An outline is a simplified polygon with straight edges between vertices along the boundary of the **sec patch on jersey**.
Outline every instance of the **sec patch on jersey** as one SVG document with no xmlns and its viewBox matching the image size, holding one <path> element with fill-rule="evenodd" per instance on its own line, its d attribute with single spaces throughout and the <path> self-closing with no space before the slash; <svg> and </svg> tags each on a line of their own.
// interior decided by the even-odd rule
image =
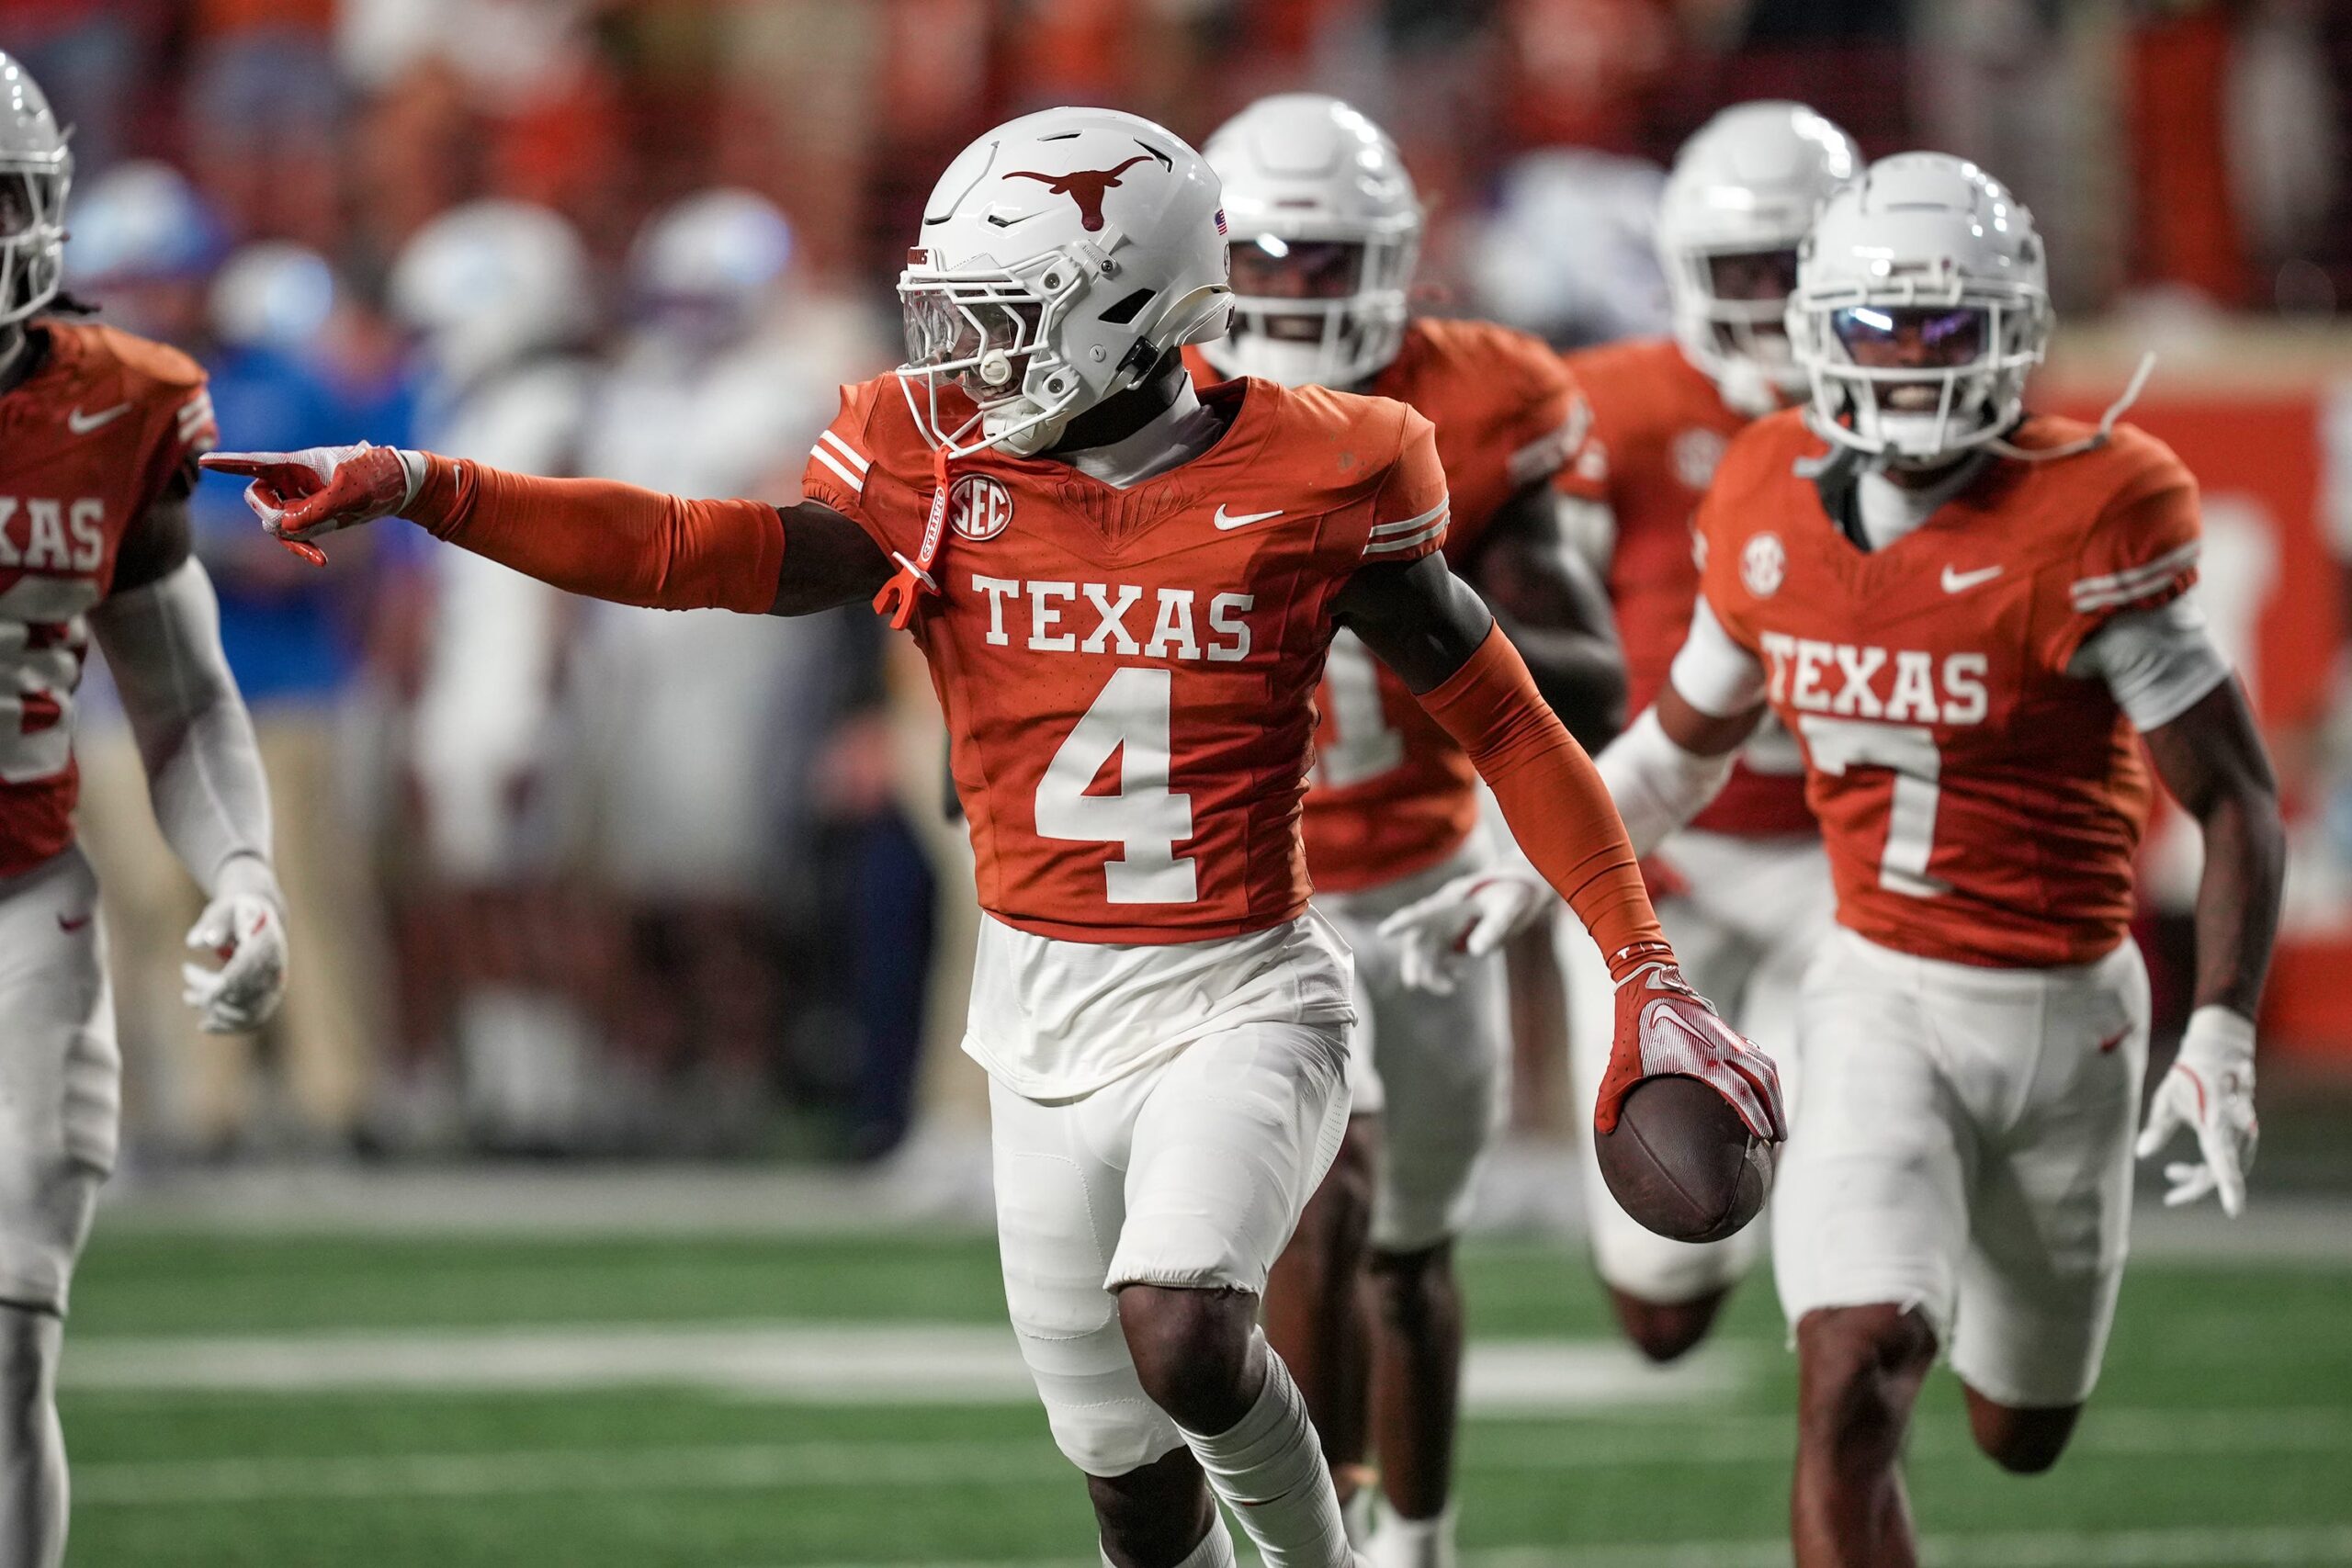
<svg viewBox="0 0 2352 1568">
<path fill-rule="evenodd" d="M 1692 1243 L 1718 1241 L 1737 1233 L 1760 1212 L 1771 1186 L 1778 1146 L 1752 1134 L 1728 1101 L 1698 1077 L 1662 1076 L 1643 1080 L 1627 1093 L 1615 1127 L 1596 1136 L 1595 1152 L 1603 1179 L 1621 1208 L 1646 1228 L 1675 1240 Z"/>
</svg>

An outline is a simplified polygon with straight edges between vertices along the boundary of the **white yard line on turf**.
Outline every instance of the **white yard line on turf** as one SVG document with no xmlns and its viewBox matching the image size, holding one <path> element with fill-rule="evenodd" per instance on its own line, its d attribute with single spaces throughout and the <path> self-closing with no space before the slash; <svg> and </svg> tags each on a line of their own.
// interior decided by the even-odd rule
<svg viewBox="0 0 2352 1568">
<path fill-rule="evenodd" d="M 772 1444 L 86 1462 L 74 1467 L 74 1500 L 87 1507 L 237 1505 L 273 1500 L 500 1496 L 572 1492 L 721 1492 L 771 1490 L 873 1490 L 1068 1482 L 1069 1470 L 1041 1434 L 1033 1439 L 858 1440 Z M 1494 1427 L 1473 1427 L 1464 1462 L 1465 1472 L 1549 1472 L 1767 1463 L 1785 1459 L 1792 1438 L 1785 1417 L 1711 1417 L 1702 1424 L 1582 1422 L 1577 1434 L 1543 1432 L 1514 1426 L 1509 1444 L 1493 1442 Z M 2136 1409 L 2089 1417 L 2074 1457 L 2270 1453 L 2337 1454 L 2352 1451 L 2352 1415 L 2317 1409 L 2180 1414 Z M 1937 1425 L 1921 1430 L 1912 1451 L 1922 1457 L 1959 1456 L 1967 1447 L 1963 1433 Z"/>
<path fill-rule="evenodd" d="M 989 1152 L 984 1128 L 932 1123 L 885 1168 L 859 1172 L 627 1166 L 393 1168 L 266 1165 L 176 1175 L 167 1182 L 119 1178 L 105 1190 L 105 1229 L 243 1235 L 367 1235 L 432 1238 L 512 1235 L 547 1239 L 886 1236 L 913 1228 L 985 1234 L 990 1230 Z M 2241 1220 L 2226 1221 L 2214 1205 L 2171 1211 L 2144 1201 L 2134 1213 L 2133 1252 L 2142 1257 L 2306 1264 L 2332 1269 L 2352 1265 L 2352 1231 L 2342 1201 L 2323 1197 L 2260 1192 Z M 1521 1141 L 1498 1147 L 1486 1170 L 1473 1231 L 1574 1238 L 1584 1235 L 1581 1157 L 1567 1144 Z"/>
<path fill-rule="evenodd" d="M 2352 1525 L 2305 1528 L 2186 1529 L 2098 1532 L 2051 1531 L 1930 1537 L 1923 1545 L 1928 1568 L 2301 1568 L 2352 1562 Z M 1781 1539 L 1724 1541 L 1475 1550 L 1460 1553 L 1461 1568 L 1788 1568 L 1790 1548 Z M 818 1568 L 1099 1568 L 1095 1558 L 1064 1558 L 907 1563 L 835 1562 Z M 1244 1551 L 1244 1563 L 1257 1562 Z"/>
<path fill-rule="evenodd" d="M 179 1338 L 85 1337 L 69 1340 L 61 1382 L 71 1391 L 314 1393 L 345 1390 L 568 1391 L 654 1385 L 697 1387 L 738 1397 L 808 1403 L 1027 1404 L 1035 1397 L 1009 1327 L 927 1324 L 861 1325 L 770 1323 L 707 1325 L 631 1325 Z M 1715 1403 L 1747 1384 L 1755 1357 L 1740 1347 L 1721 1346 L 1662 1372 L 1617 1341 L 1503 1340 L 1474 1346 L 1465 1371 L 1465 1401 L 1473 1413 L 1540 1416 L 1630 1405 Z"/>
</svg>

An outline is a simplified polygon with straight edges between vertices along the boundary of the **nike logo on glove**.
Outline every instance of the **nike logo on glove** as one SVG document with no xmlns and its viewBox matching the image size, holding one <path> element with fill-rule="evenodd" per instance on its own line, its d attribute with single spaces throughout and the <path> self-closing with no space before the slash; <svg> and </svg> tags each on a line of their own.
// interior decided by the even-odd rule
<svg viewBox="0 0 2352 1568">
<path fill-rule="evenodd" d="M 1213 521 L 1216 528 L 1221 531 L 1227 531 L 1283 515 L 1283 508 L 1253 513 L 1228 514 L 1224 504 L 1220 502 Z"/>
<path fill-rule="evenodd" d="M 130 411 L 132 404 L 128 400 L 93 414 L 85 414 L 77 407 L 69 412 L 66 422 L 71 432 L 76 435 L 85 435 L 98 430 Z"/>
<path fill-rule="evenodd" d="M 1957 571 L 1948 564 L 1943 568 L 1940 581 L 1942 589 L 1947 594 L 1957 594 L 1992 580 L 2002 573 L 2004 567 L 1997 564 L 1988 568 L 1964 572 Z"/>
</svg>

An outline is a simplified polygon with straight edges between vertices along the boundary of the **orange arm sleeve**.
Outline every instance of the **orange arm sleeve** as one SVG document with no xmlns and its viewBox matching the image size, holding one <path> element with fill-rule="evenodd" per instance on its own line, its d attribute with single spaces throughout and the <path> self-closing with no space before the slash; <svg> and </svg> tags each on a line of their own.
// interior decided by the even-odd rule
<svg viewBox="0 0 2352 1568">
<path fill-rule="evenodd" d="M 428 454 L 426 477 L 404 514 L 441 538 L 568 592 L 625 604 L 665 609 L 722 608 L 762 615 L 775 603 L 786 547 L 784 522 L 777 507 L 760 502 L 685 500 L 613 481 L 525 476 Z"/>
<path fill-rule="evenodd" d="M 1461 745 L 1494 793 L 1521 849 L 1591 932 L 1617 978 L 1639 961 L 1655 960 L 1667 949 L 1630 841 L 1595 766 L 1541 697 L 1525 665 L 1509 638 L 1497 626 L 1454 675 L 1419 699 L 1426 711 Z"/>
</svg>

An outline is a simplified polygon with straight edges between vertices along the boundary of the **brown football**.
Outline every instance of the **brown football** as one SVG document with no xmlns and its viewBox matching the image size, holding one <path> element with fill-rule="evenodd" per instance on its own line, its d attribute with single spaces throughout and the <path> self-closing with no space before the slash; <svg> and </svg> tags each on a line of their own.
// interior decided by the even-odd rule
<svg viewBox="0 0 2352 1568">
<path fill-rule="evenodd" d="M 1728 1101 L 1698 1078 L 1669 1075 L 1642 1080 L 1625 1097 L 1615 1129 L 1595 1138 L 1599 1167 L 1612 1195 L 1626 1213 L 1652 1232 L 1684 1242 L 1710 1242 L 1733 1235 L 1758 1214 L 1770 1193 L 1778 1145 L 1753 1135 Z"/>
</svg>

